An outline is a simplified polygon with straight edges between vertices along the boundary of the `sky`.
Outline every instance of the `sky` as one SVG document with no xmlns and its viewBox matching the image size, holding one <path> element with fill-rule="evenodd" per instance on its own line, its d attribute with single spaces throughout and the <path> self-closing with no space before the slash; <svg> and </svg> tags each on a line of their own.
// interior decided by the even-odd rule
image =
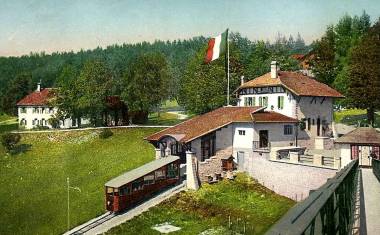
<svg viewBox="0 0 380 235">
<path fill-rule="evenodd" d="M 268 40 L 273 41 L 278 32 L 283 34 L 296 36 L 298 31 L 308 44 L 323 35 L 327 25 L 336 23 L 346 13 L 352 15 L 360 15 L 364 9 L 371 17 L 372 22 L 380 18 L 380 0 L 243 0 L 98 0 L 0 0 L 0 56 L 18 56 L 34 52 L 77 51 L 81 49 L 90 49 L 114 44 L 133 43 L 144 41 L 184 39 L 196 36 L 216 36 L 227 28 L 234 32 L 238 32 L 252 40 Z"/>
</svg>

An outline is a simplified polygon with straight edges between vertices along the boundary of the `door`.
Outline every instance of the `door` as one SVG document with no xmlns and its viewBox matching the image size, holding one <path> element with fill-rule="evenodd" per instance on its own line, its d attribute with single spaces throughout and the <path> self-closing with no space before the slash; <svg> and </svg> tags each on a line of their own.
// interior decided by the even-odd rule
<svg viewBox="0 0 380 235">
<path fill-rule="evenodd" d="M 362 166 L 367 167 L 371 166 L 371 161 L 370 156 L 372 148 L 371 146 L 360 146 L 359 149 L 360 157 L 359 164 Z"/>
<path fill-rule="evenodd" d="M 268 146 L 268 130 L 260 130 L 259 133 L 259 147 L 262 148 L 267 148 Z"/>
<path fill-rule="evenodd" d="M 320 136 L 321 122 L 319 117 L 317 120 L 317 136 Z"/>
<path fill-rule="evenodd" d="M 238 153 L 237 151 L 237 161 L 238 169 L 240 170 L 244 170 L 244 160 L 245 162 L 244 156 L 244 152 L 239 151 Z"/>
</svg>

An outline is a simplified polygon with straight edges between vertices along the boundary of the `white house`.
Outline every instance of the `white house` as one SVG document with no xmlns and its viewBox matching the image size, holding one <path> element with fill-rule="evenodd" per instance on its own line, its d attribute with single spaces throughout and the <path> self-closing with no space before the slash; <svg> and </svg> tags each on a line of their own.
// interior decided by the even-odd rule
<svg viewBox="0 0 380 235">
<path fill-rule="evenodd" d="M 271 72 L 243 84 L 237 89 L 238 105 L 223 107 L 193 118 L 184 122 L 156 133 L 145 138 L 156 147 L 156 158 L 172 155 L 180 156 L 181 161 L 187 165 L 196 163 L 197 174 L 201 181 L 206 181 L 209 175 L 218 174 L 233 160 L 241 170 L 247 170 L 254 158 L 263 158 L 275 161 L 285 161 L 298 164 L 308 161 L 318 166 L 329 163 L 331 168 L 338 168 L 335 158 L 329 160 L 319 155 L 314 156 L 305 154 L 306 149 L 324 150 L 325 141 L 331 139 L 325 136 L 331 135 L 333 116 L 333 99 L 343 97 L 340 93 L 330 87 L 300 73 L 280 71 L 276 62 L 272 62 Z M 304 120 L 305 128 L 300 128 L 299 122 Z"/>
<path fill-rule="evenodd" d="M 238 102 L 238 106 L 261 106 L 265 107 L 269 110 L 277 112 L 304 122 L 305 126 L 305 130 L 299 130 L 298 137 L 299 142 L 306 146 L 311 147 L 314 143 L 316 137 L 332 136 L 333 132 L 333 102 L 335 98 L 343 98 L 344 96 L 337 91 L 324 84 L 319 82 L 314 79 L 299 72 L 292 72 L 280 71 L 278 63 L 272 60 L 271 67 L 271 72 L 244 83 L 243 78 L 241 85 L 237 90 Z"/>
<path fill-rule="evenodd" d="M 235 162 L 240 166 L 244 166 L 244 161 L 248 161 L 254 154 L 264 154 L 268 156 L 271 148 L 276 147 L 281 147 L 296 148 L 296 139 L 295 126 L 298 120 L 273 111 L 265 111 L 265 107 L 248 107 L 226 106 L 193 118 L 177 125 L 166 129 L 147 137 L 146 140 L 150 141 L 156 148 L 156 158 L 172 155 L 180 156 L 182 163 L 188 162 L 186 159 L 189 152 L 196 158 L 199 163 L 199 174 L 203 177 L 210 173 L 220 172 L 222 162 L 219 160 L 226 158 L 225 160 L 232 156 Z M 217 159 L 215 165 L 211 164 L 213 159 Z"/>
<path fill-rule="evenodd" d="M 41 88 L 41 84 L 39 82 L 36 90 L 22 99 L 17 103 L 18 111 L 18 115 L 19 125 L 21 128 L 30 129 L 40 126 L 43 127 L 47 127 L 51 128 L 52 126 L 50 125 L 48 120 L 58 111 L 58 108 L 51 105 L 49 101 L 53 98 L 54 92 L 53 88 Z M 78 126 L 75 120 L 68 118 L 60 122 L 60 128 L 69 128 Z M 88 120 L 82 118 L 82 124 L 88 123 Z"/>
</svg>

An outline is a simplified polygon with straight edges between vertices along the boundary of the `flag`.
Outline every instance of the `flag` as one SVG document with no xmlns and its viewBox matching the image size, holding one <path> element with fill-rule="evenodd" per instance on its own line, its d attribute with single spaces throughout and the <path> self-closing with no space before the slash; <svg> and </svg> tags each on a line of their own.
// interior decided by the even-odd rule
<svg viewBox="0 0 380 235">
<path fill-rule="evenodd" d="M 211 38 L 208 43 L 208 47 L 207 52 L 205 58 L 205 63 L 209 63 L 214 60 L 218 59 L 220 56 L 221 55 L 226 52 L 227 42 L 228 30 L 226 30 L 226 31 L 214 38 Z"/>
</svg>

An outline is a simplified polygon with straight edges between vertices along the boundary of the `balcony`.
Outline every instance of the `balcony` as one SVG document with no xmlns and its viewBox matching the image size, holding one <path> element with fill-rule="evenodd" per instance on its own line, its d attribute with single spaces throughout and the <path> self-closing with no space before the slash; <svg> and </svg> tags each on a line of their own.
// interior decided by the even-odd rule
<svg viewBox="0 0 380 235">
<path fill-rule="evenodd" d="M 253 141 L 253 151 L 262 152 L 270 152 L 271 145 L 269 141 L 266 145 L 262 143 L 260 145 L 260 141 Z"/>
</svg>

